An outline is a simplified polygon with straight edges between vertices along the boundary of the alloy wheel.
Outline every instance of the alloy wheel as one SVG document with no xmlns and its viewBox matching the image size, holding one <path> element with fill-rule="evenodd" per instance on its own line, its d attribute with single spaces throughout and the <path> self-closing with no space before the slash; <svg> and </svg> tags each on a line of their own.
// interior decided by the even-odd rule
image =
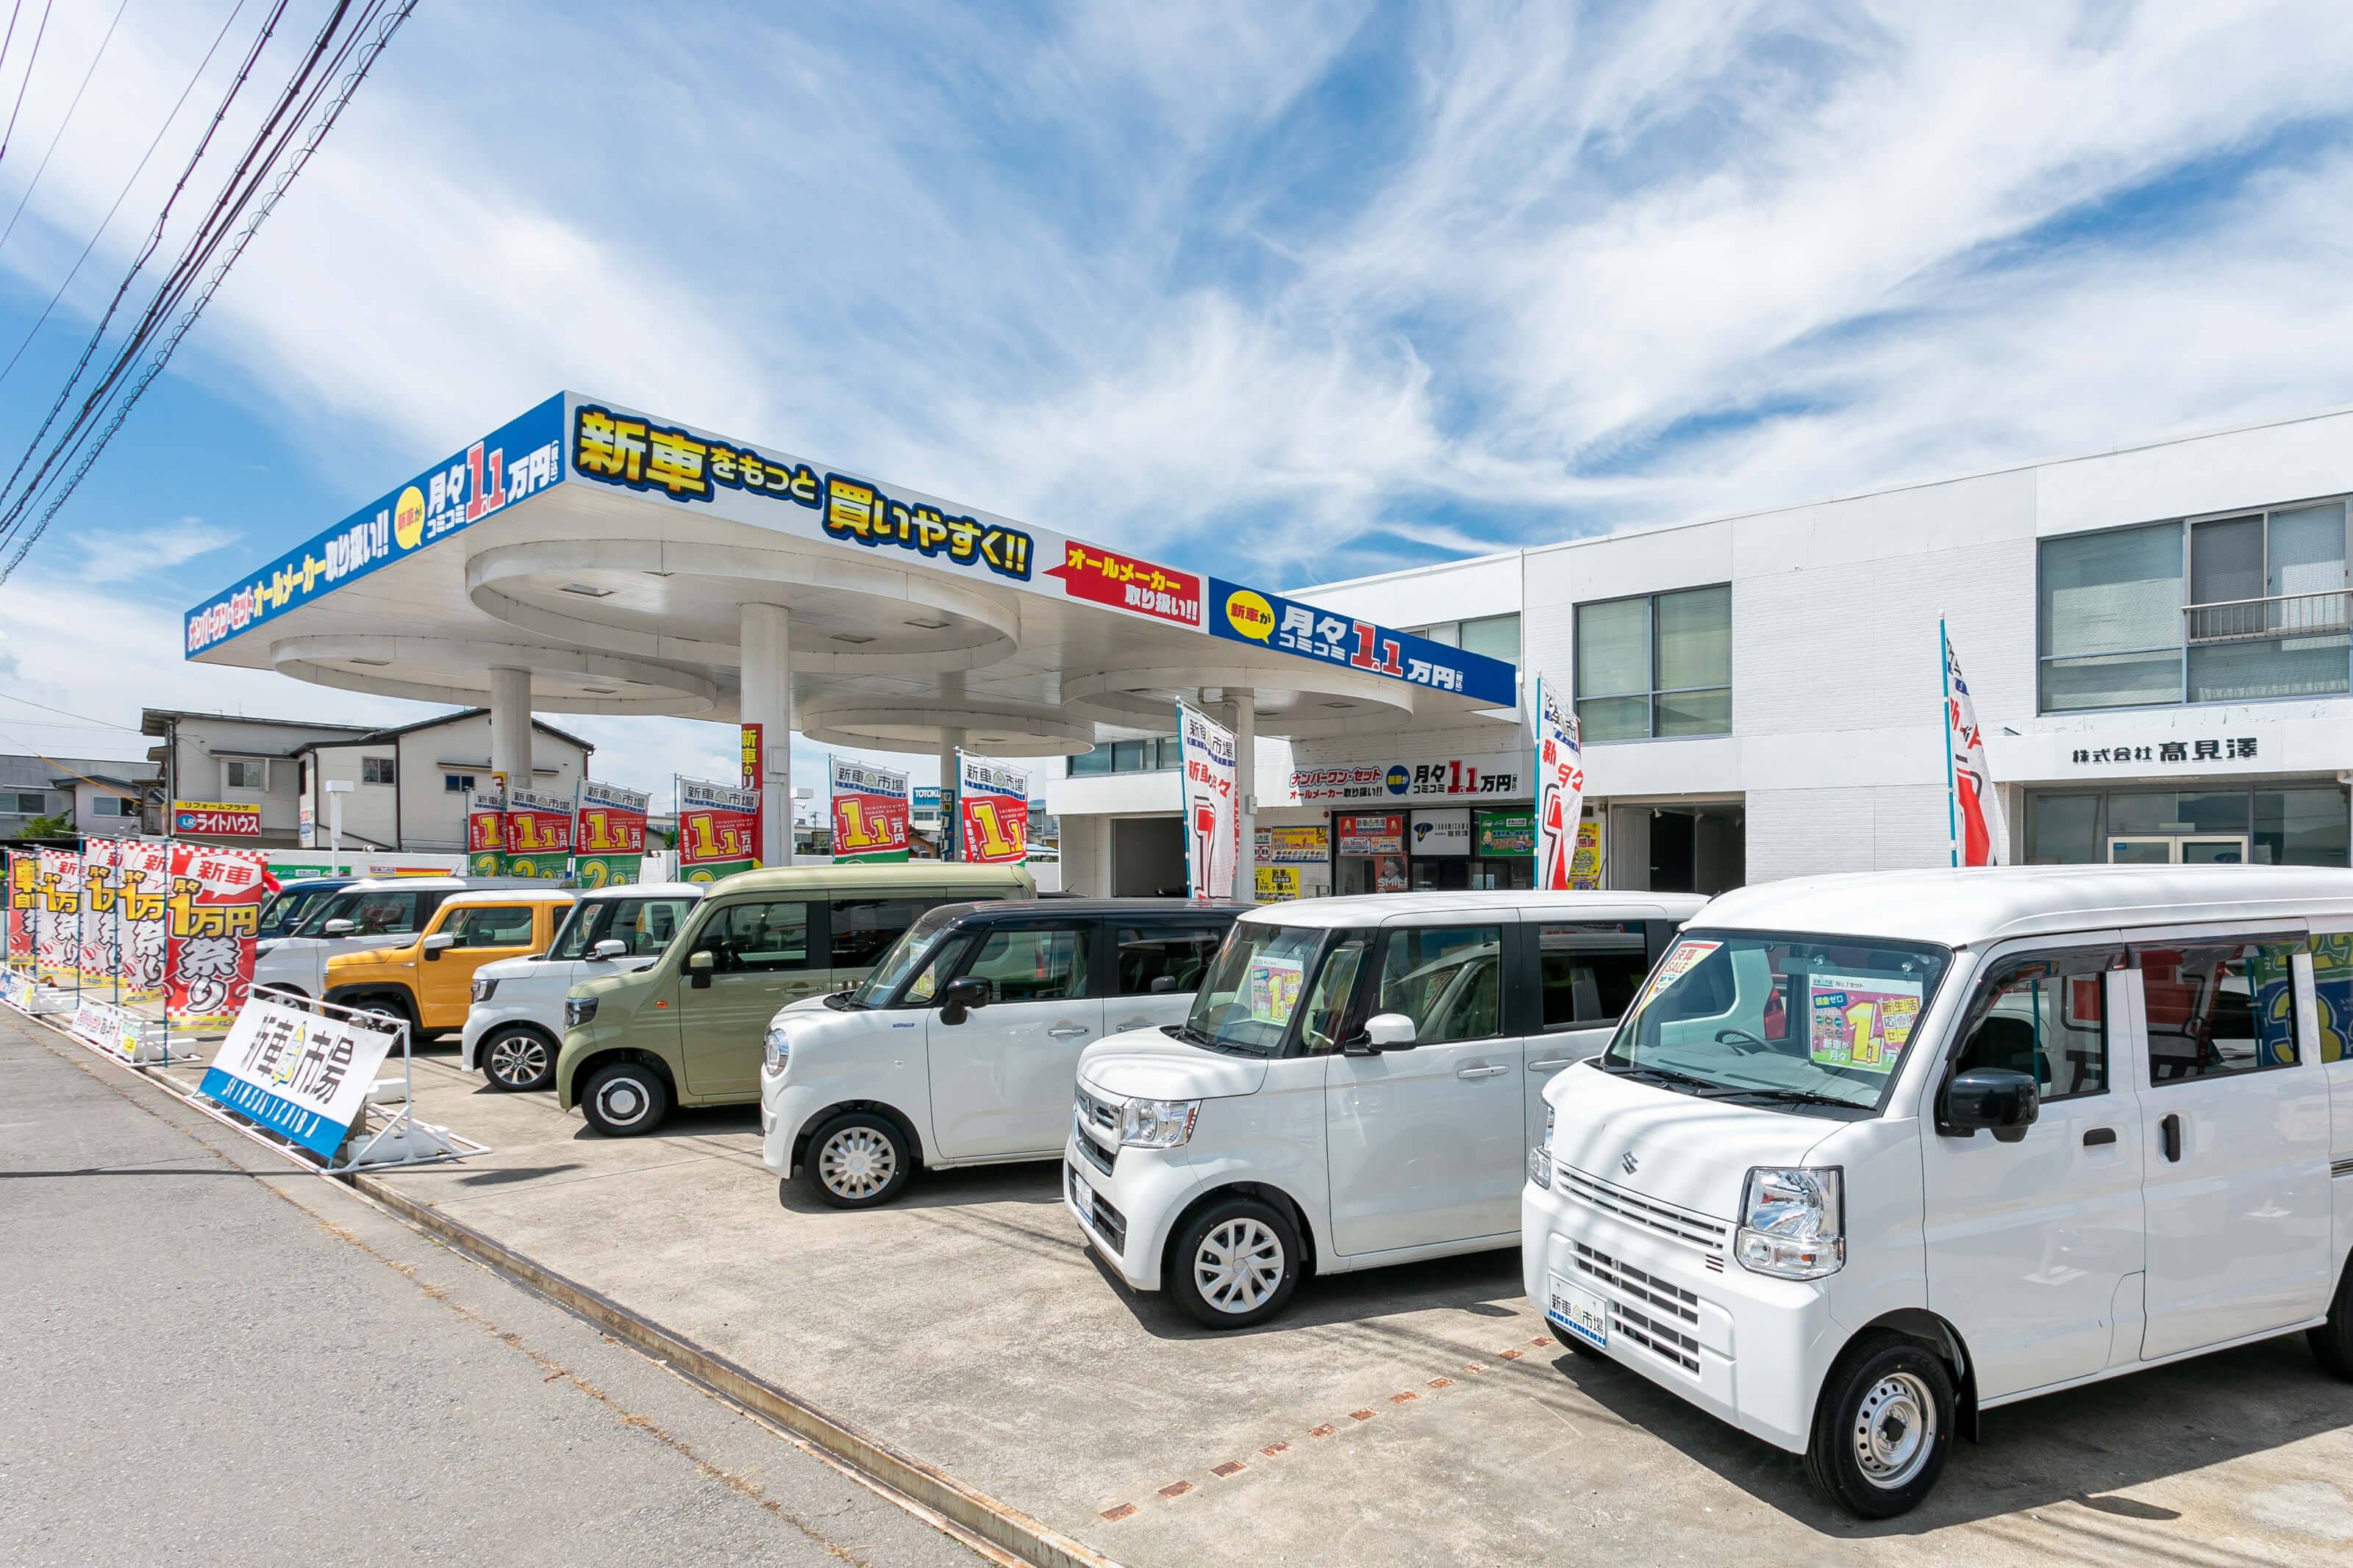
<svg viewBox="0 0 2353 1568">
<path fill-rule="evenodd" d="M 550 1066 L 548 1047 L 544 1041 L 529 1035 L 509 1035 L 493 1042 L 490 1055 L 489 1070 L 500 1082 L 511 1088 L 523 1088 L 540 1082 L 546 1075 Z"/>
<path fill-rule="evenodd" d="M 1203 1237 L 1194 1259 L 1195 1283 L 1201 1298 L 1219 1311 L 1233 1314 L 1250 1312 L 1269 1301 L 1281 1283 L 1286 1268 L 1282 1243 L 1273 1231 L 1255 1217 L 1245 1215 L 1226 1220 L 1211 1227 Z"/>
</svg>

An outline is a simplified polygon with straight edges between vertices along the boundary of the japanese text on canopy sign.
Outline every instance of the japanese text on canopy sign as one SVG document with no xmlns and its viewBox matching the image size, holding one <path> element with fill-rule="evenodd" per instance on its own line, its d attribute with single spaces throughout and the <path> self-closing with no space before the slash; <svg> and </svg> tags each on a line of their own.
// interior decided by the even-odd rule
<svg viewBox="0 0 2353 1568">
<path fill-rule="evenodd" d="M 632 884 L 640 880 L 649 797 L 644 794 L 610 784 L 582 781 L 574 827 L 574 874 L 581 886 L 590 888 Z"/>
<path fill-rule="evenodd" d="M 274 886 L 259 852 L 175 844 L 172 847 L 170 889 L 166 900 L 165 1014 L 173 1026 L 210 1027 L 228 1025 L 246 1004 L 250 987 L 261 906 Z"/>
<path fill-rule="evenodd" d="M 571 851 L 573 803 L 564 797 L 519 788 L 508 791 L 502 865 L 505 875 L 560 879 L 567 875 Z"/>
<path fill-rule="evenodd" d="M 712 782 L 680 778 L 676 782 L 679 864 L 682 881 L 702 883 L 756 868 L 757 793 Z"/>
<path fill-rule="evenodd" d="M 365 1097 L 397 1036 L 353 1019 L 322 1016 L 277 1004 L 256 1002 L 242 1010 L 199 1085 L 199 1093 L 325 1158 L 332 1155 L 364 1105 Z"/>
<path fill-rule="evenodd" d="M 1536 741 L 1537 888 L 1546 890 L 1567 890 L 1573 886 L 1576 841 L 1581 815 L 1584 786 L 1578 721 L 1555 684 L 1538 679 Z"/>
<path fill-rule="evenodd" d="M 185 647 L 192 655 L 393 562 L 562 480 L 563 399 L 555 396 L 344 520 L 342 523 L 277 559 L 255 576 L 187 612 Z"/>
<path fill-rule="evenodd" d="M 1189 705 L 1177 703 L 1183 777 L 1183 829 L 1187 852 L 1188 896 L 1197 903 L 1233 899 L 1240 845 L 1236 736 Z"/>
<path fill-rule="evenodd" d="M 833 857 L 839 862 L 896 862 L 910 859 L 910 794 L 907 775 L 839 755 L 832 759 L 830 789 Z"/>
<path fill-rule="evenodd" d="M 1061 582 L 1071 597 L 1140 613 L 1153 618 L 1196 628 L 1204 626 L 1202 578 L 1108 550 L 1098 550 L 1072 540 L 1066 542 L 1063 563 L 1042 574 Z"/>
<path fill-rule="evenodd" d="M 470 791 L 468 815 L 468 868 L 471 874 L 487 876 L 501 874 L 505 841 L 506 782 L 502 773 L 485 774 Z"/>
<path fill-rule="evenodd" d="M 1019 863 L 1026 858 L 1029 824 L 1028 774 L 960 751 L 957 808 L 960 819 L 962 859 L 977 864 Z"/>
<path fill-rule="evenodd" d="M 254 804 L 174 801 L 172 805 L 172 833 L 176 836 L 194 835 L 259 838 L 262 831 L 259 805 Z"/>
<path fill-rule="evenodd" d="M 1231 640 L 1255 643 L 1409 684 L 1465 695 L 1502 708 L 1517 704 L 1514 667 L 1500 660 L 1441 645 L 1434 641 L 1222 580 L 1211 578 L 1209 631 Z"/>
</svg>

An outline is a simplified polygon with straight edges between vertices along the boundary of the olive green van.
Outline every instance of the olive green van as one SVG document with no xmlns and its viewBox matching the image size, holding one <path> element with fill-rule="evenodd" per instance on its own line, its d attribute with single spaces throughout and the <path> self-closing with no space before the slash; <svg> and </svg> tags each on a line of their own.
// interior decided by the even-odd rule
<svg viewBox="0 0 2353 1568">
<path fill-rule="evenodd" d="M 757 1101 L 765 1031 L 778 1008 L 857 984 L 922 913 L 941 904 L 1035 897 L 1035 882 L 1023 867 L 913 862 L 754 870 L 714 881 L 681 935 L 648 968 L 582 982 L 567 995 L 555 1087 L 562 1108 L 579 1106 L 591 1127 L 612 1137 L 652 1131 L 674 1105 L 702 1106 Z"/>
</svg>

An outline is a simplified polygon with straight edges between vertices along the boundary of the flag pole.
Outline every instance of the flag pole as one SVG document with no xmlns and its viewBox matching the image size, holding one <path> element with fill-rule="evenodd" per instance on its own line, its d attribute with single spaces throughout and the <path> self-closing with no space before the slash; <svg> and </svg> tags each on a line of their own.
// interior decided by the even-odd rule
<svg viewBox="0 0 2353 1568">
<path fill-rule="evenodd" d="M 1939 660 L 1940 682 L 1944 698 L 1942 719 L 1945 739 L 1943 743 L 1947 783 L 1948 847 L 1949 864 L 1957 868 L 1960 865 L 1957 810 L 1957 781 L 1954 771 L 1952 700 L 1948 634 L 1945 618 L 1939 617 Z"/>
</svg>

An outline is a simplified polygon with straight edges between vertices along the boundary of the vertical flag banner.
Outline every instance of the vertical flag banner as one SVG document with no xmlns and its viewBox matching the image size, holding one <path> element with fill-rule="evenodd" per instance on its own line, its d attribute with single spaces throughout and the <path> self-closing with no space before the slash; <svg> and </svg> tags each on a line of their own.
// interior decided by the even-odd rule
<svg viewBox="0 0 2353 1568">
<path fill-rule="evenodd" d="M 1952 864 L 1958 866 L 2000 866 L 2008 863 L 2008 830 L 1999 795 L 1990 775 L 1984 742 L 1969 689 L 1943 625 L 1940 620 L 1948 764 L 1948 824 L 1952 836 Z"/>
<path fill-rule="evenodd" d="M 1183 831 L 1187 855 L 1188 897 L 1195 902 L 1228 901 L 1233 898 L 1240 844 L 1236 741 L 1234 733 L 1187 704 L 1177 703 L 1183 781 Z"/>
<path fill-rule="evenodd" d="M 632 884 L 642 880 L 642 862 L 649 795 L 614 785 L 583 781 L 575 816 L 573 845 L 575 877 L 581 886 L 590 888 Z"/>
<path fill-rule="evenodd" d="M 470 789 L 468 808 L 468 872 L 480 876 L 494 876 L 501 873 L 501 858 L 505 844 L 504 824 L 506 795 L 504 774 L 491 773 Z"/>
<path fill-rule="evenodd" d="M 568 874 L 572 839 L 573 803 L 564 797 L 528 790 L 511 790 L 507 793 L 502 864 L 506 875 L 562 880 Z"/>
<path fill-rule="evenodd" d="M 830 791 L 833 857 L 836 862 L 902 862 L 911 858 L 909 819 L 911 800 L 908 776 L 853 759 L 832 757 Z"/>
<path fill-rule="evenodd" d="M 1029 805 L 1028 774 L 959 751 L 957 801 L 961 832 L 961 859 L 976 864 L 1019 863 L 1027 856 Z"/>
<path fill-rule="evenodd" d="M 751 844 L 755 862 L 763 841 L 765 802 L 762 768 L 764 757 L 764 724 L 747 721 L 739 725 L 741 787 L 754 796 L 754 821 Z M 784 835 L 785 864 L 790 865 L 794 844 L 794 826 L 791 819 L 792 805 L 788 796 L 784 808 L 786 814 Z"/>
<path fill-rule="evenodd" d="M 78 967 L 81 884 L 80 856 L 73 851 L 38 850 L 38 877 L 41 901 L 37 964 L 37 978 L 47 985 L 74 984 Z"/>
<path fill-rule="evenodd" d="M 344 1139 L 397 1036 L 371 1026 L 367 1021 L 316 1016 L 298 1008 L 263 1001 L 241 1011 L 198 1086 L 199 1093 L 329 1159 Z"/>
<path fill-rule="evenodd" d="M 171 889 L 171 843 L 156 840 L 127 840 L 121 843 L 116 906 L 116 940 L 125 1002 L 149 1002 L 163 996 L 167 940 L 166 905 Z"/>
<path fill-rule="evenodd" d="M 109 837 L 90 837 L 83 842 L 83 895 L 79 921 L 78 967 L 79 982 L 85 988 L 111 985 L 115 977 L 114 928 L 116 913 L 117 843 Z"/>
<path fill-rule="evenodd" d="M 1538 678 L 1536 728 L 1536 888 L 1545 890 L 1565 890 L 1573 887 L 1585 781 L 1582 766 L 1578 721 L 1554 683 Z"/>
<path fill-rule="evenodd" d="M 757 867 L 757 793 L 711 782 L 681 778 L 676 781 L 678 815 L 677 849 L 681 879 L 702 884 Z"/>
<path fill-rule="evenodd" d="M 6 851 L 6 893 L 5 957 L 10 963 L 29 965 L 37 956 L 40 896 L 38 852 Z"/>
<path fill-rule="evenodd" d="M 260 909 L 273 885 L 260 852 L 174 844 L 171 852 L 171 886 L 166 899 L 165 1013 L 171 1026 L 201 1028 L 222 1027 L 232 1022 L 247 1001 L 252 977 Z"/>
</svg>

